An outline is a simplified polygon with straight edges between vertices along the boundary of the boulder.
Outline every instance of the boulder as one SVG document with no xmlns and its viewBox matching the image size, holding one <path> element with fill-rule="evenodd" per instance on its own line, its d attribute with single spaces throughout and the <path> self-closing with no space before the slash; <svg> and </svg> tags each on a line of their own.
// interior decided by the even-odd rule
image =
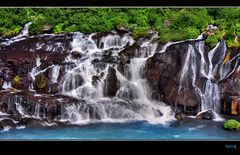
<svg viewBox="0 0 240 155">
<path fill-rule="evenodd" d="M 15 128 L 16 126 L 16 125 L 13 121 L 12 119 L 8 118 L 3 118 L 5 119 L 1 119 L 0 122 L 0 126 L 4 127 L 8 127 Z"/>
<path fill-rule="evenodd" d="M 192 82 L 187 78 L 184 79 L 187 81 L 182 81 L 183 89 L 180 88 L 180 82 L 181 72 L 185 62 L 189 45 L 189 42 L 184 42 L 180 44 L 174 44 L 168 47 L 165 52 L 161 53 L 155 53 L 152 57 L 148 58 L 145 67 L 144 77 L 147 79 L 152 90 L 152 97 L 157 100 L 160 100 L 174 108 L 178 106 L 182 107 L 182 111 L 187 114 L 193 115 L 197 113 L 198 109 L 198 106 L 201 102 L 198 95 L 192 86 Z M 196 83 L 200 83 L 200 78 L 196 79 Z"/>
<path fill-rule="evenodd" d="M 43 93 L 47 93 L 49 89 L 48 88 L 48 78 L 47 76 L 43 74 L 40 74 L 35 77 L 34 86 L 37 91 L 38 92 Z"/>
<path fill-rule="evenodd" d="M 59 92 L 59 84 L 58 83 L 55 83 L 51 84 L 50 94 L 51 93 L 55 94 Z"/>
<path fill-rule="evenodd" d="M 110 67 L 109 67 L 107 76 L 105 80 L 104 81 L 104 96 L 110 97 L 114 97 L 119 88 L 119 82 L 116 75 L 116 70 L 114 68 Z"/>
<path fill-rule="evenodd" d="M 131 59 L 139 54 L 137 52 L 139 48 L 140 48 L 138 44 L 134 44 L 132 45 L 127 47 L 119 53 L 120 59 L 123 64 L 131 62 L 130 61 L 130 59 Z"/>
<path fill-rule="evenodd" d="M 96 87 L 98 83 L 100 80 L 99 76 L 96 76 L 96 75 L 92 77 L 92 85 Z"/>
<path fill-rule="evenodd" d="M 46 125 L 46 121 L 42 119 L 32 118 L 31 118 L 26 117 L 22 119 L 18 124 L 19 125 L 23 125 L 27 127 L 42 127 Z"/>
<path fill-rule="evenodd" d="M 51 33 L 53 29 L 54 28 L 50 25 L 46 24 L 43 26 L 43 32 L 46 33 Z"/>
<path fill-rule="evenodd" d="M 181 120 L 186 118 L 187 116 L 187 115 L 180 111 L 179 111 L 175 113 L 175 117 L 177 120 Z"/>
<path fill-rule="evenodd" d="M 77 51 L 73 51 L 72 50 L 71 55 L 74 59 L 80 59 L 81 58 L 83 54 Z"/>
<path fill-rule="evenodd" d="M 214 114 L 212 110 L 208 110 L 206 111 L 200 112 L 196 117 L 196 118 L 209 120 L 213 120 L 214 118 Z"/>
</svg>

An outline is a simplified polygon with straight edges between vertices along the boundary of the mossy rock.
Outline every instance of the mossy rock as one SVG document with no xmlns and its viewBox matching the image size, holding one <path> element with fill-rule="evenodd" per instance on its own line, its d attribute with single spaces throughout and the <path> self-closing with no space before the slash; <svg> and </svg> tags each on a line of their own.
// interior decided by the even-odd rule
<svg viewBox="0 0 240 155">
<path fill-rule="evenodd" d="M 20 84 L 21 78 L 19 75 L 16 75 L 13 79 L 14 83 L 18 84 L 16 85 Z"/>
<path fill-rule="evenodd" d="M 35 81 L 37 82 L 35 84 L 38 89 L 42 89 L 46 87 L 48 84 L 48 79 L 45 75 L 41 74 L 39 75 L 37 75 Z"/>
<path fill-rule="evenodd" d="M 238 130 L 239 132 L 240 128 L 240 122 L 237 121 L 233 119 L 229 119 L 231 120 L 227 120 L 224 124 L 224 128 L 228 130 Z"/>
</svg>

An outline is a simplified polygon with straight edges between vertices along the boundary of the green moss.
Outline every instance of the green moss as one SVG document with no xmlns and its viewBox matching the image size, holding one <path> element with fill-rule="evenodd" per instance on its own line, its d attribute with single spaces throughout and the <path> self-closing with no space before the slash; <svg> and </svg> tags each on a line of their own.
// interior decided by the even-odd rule
<svg viewBox="0 0 240 155">
<path fill-rule="evenodd" d="M 226 43 L 229 48 L 230 47 L 235 47 L 240 48 L 240 38 L 235 36 L 235 39 L 234 36 L 231 37 L 226 40 Z"/>
<path fill-rule="evenodd" d="M 64 29 L 64 32 L 72 32 L 79 31 L 79 28 L 75 25 L 73 25 Z"/>
<path fill-rule="evenodd" d="M 206 38 L 206 43 L 211 49 L 215 47 L 218 42 L 222 40 L 226 33 L 225 30 L 221 30 L 223 31 L 217 31 L 216 34 L 215 34 L 208 36 L 207 40 Z"/>
<path fill-rule="evenodd" d="M 36 17 L 34 17 L 34 19 L 31 25 L 30 24 L 29 30 L 30 34 L 39 34 L 43 33 L 44 24 L 45 25 L 49 23 L 47 19 L 42 15 L 41 14 Z"/>
<path fill-rule="evenodd" d="M 42 89 L 46 87 L 48 84 L 48 79 L 45 75 L 41 74 L 36 76 L 36 81 L 35 79 L 36 83 L 36 87 L 39 89 Z"/>
<path fill-rule="evenodd" d="M 149 34 L 149 30 L 144 28 L 140 28 L 138 29 L 134 29 L 133 32 L 133 37 L 134 39 L 138 39 L 142 37 L 147 37 Z"/>
<path fill-rule="evenodd" d="M 226 129 L 235 130 L 239 130 L 240 128 L 240 123 L 237 121 L 233 119 L 229 120 L 227 120 L 224 124 L 224 128 Z"/>
<path fill-rule="evenodd" d="M 19 75 L 16 75 L 13 79 L 14 83 L 19 84 L 20 84 L 20 81 L 21 79 Z"/>
</svg>

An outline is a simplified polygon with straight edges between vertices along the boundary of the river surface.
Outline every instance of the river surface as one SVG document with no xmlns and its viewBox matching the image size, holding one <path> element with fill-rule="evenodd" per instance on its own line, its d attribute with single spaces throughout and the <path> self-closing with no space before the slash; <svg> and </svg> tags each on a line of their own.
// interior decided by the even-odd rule
<svg viewBox="0 0 240 155">
<path fill-rule="evenodd" d="M 176 126 L 170 125 L 150 124 L 144 121 L 137 121 L 139 122 L 111 123 L 95 123 L 78 126 L 65 127 L 57 128 L 26 128 L 11 130 L 4 130 L 0 132 L 0 139 L 21 140 L 57 140 L 61 139 L 68 140 L 125 140 L 240 140 L 240 132 L 234 132 L 226 131 L 221 128 L 221 123 L 218 122 L 208 121 L 193 122 Z"/>
</svg>

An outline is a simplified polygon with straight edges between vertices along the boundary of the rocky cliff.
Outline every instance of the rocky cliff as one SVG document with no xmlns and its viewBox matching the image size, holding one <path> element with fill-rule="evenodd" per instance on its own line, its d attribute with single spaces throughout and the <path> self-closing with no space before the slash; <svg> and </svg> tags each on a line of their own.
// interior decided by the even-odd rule
<svg viewBox="0 0 240 155">
<path fill-rule="evenodd" d="M 182 112 L 188 115 L 197 115 L 198 112 L 211 109 L 218 114 L 235 115 L 240 114 L 239 88 L 240 89 L 239 49 L 227 49 L 223 39 L 214 49 L 210 50 L 205 44 L 203 38 L 171 43 L 163 45 L 155 41 L 156 35 L 153 31 L 152 36 L 135 40 L 131 37 L 131 33 L 125 30 L 115 30 L 108 33 L 98 33 L 87 35 L 79 33 L 73 33 L 57 35 L 49 34 L 34 36 L 24 36 L 20 38 L 1 39 L 0 64 L 0 128 L 10 126 L 14 128 L 19 125 L 31 126 L 58 125 L 72 123 L 80 123 L 86 121 L 104 121 L 139 120 L 156 121 L 162 123 L 174 120 L 174 112 Z"/>
</svg>

